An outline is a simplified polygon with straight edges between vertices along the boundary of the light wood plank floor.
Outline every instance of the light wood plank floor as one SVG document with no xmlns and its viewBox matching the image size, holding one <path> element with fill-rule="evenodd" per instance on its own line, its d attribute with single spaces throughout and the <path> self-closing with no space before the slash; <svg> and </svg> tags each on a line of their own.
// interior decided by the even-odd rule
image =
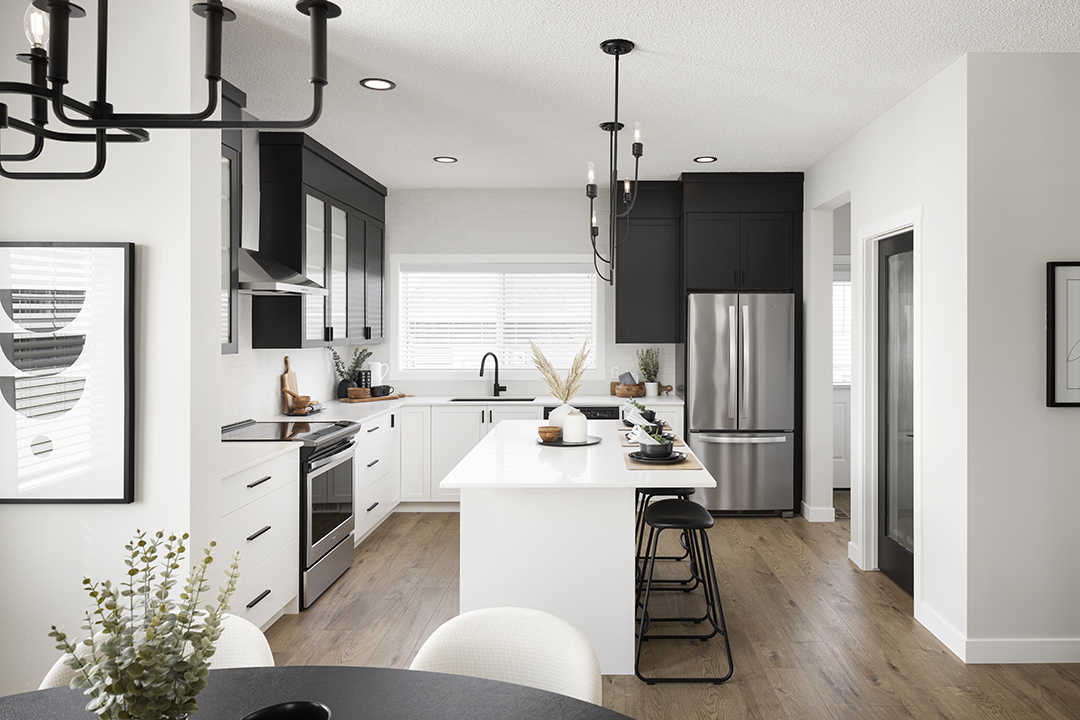
<svg viewBox="0 0 1080 720">
<path fill-rule="evenodd" d="M 604 705 L 639 720 L 721 719 L 726 720 L 894 720 L 901 718 L 1080 720 L 1080 665 L 964 665 L 912 617 L 912 600 L 880 573 L 863 573 L 847 560 L 848 520 L 817 524 L 795 519 L 720 519 L 709 533 L 735 659 L 735 676 L 723 686 L 680 684 L 648 686 L 631 676 L 605 676 Z M 395 513 L 357 550 L 354 566 L 308 611 L 280 619 L 266 632 L 277 663 L 408 667 L 418 648 L 434 629 L 458 612 L 458 515 L 438 513 Z M 719 640 L 706 642 L 656 641 L 644 645 L 643 666 L 659 675 L 722 673 L 723 663 Z M 674 609 L 693 599 L 668 593 L 662 600 Z M 836 493 L 837 506 L 848 514 L 847 493 Z M 667 563 L 664 571 L 674 574 L 683 563 Z"/>
</svg>

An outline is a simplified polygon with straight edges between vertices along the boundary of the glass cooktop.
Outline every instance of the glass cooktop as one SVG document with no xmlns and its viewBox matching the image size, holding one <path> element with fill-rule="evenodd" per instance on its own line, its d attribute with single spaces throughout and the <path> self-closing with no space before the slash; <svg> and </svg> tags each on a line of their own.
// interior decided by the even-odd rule
<svg viewBox="0 0 1080 720">
<path fill-rule="evenodd" d="M 222 427 L 221 440 L 226 441 L 298 441 L 313 445 L 343 434 L 355 434 L 359 429 L 359 423 L 344 421 L 335 422 L 285 421 L 257 422 L 249 420 Z"/>
</svg>

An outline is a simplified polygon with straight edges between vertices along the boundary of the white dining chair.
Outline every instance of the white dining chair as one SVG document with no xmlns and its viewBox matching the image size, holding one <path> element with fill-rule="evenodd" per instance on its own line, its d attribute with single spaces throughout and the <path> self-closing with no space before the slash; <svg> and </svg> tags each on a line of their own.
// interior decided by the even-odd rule
<svg viewBox="0 0 1080 720">
<path fill-rule="evenodd" d="M 216 643 L 215 653 L 210 659 L 209 664 L 212 669 L 221 669 L 241 667 L 271 667 L 275 665 L 273 655 L 268 642 L 259 628 L 243 618 L 225 613 L 221 619 L 222 632 Z M 78 671 L 63 663 L 69 655 L 65 654 L 56 661 L 39 686 L 38 690 L 68 685 Z M 76 652 L 77 657 L 87 657 L 91 651 L 88 646 L 79 643 Z"/>
<path fill-rule="evenodd" d="M 549 613 L 526 608 L 500 607 L 470 611 L 450 620 L 435 630 L 418 652 L 409 669 L 463 675 L 524 685 L 565 695 L 596 704 L 602 705 L 602 682 L 600 668 L 595 652 L 586 637 L 571 624 Z"/>
</svg>

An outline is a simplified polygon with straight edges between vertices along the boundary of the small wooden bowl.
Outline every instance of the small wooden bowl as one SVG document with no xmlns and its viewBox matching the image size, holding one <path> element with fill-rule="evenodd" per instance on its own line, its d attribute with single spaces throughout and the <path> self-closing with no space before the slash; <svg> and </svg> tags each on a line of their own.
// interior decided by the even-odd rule
<svg viewBox="0 0 1080 720">
<path fill-rule="evenodd" d="M 365 399 L 371 397 L 371 389 L 366 387 L 347 388 L 347 397 L 350 399 Z"/>
<path fill-rule="evenodd" d="M 292 407 L 294 412 L 301 412 L 305 410 L 309 407 L 311 400 L 310 396 L 301 396 L 292 398 Z"/>
<path fill-rule="evenodd" d="M 562 429 L 558 426 L 540 426 L 538 429 L 538 433 L 542 441 L 547 442 L 552 442 L 558 440 L 561 435 Z"/>
<path fill-rule="evenodd" d="M 645 388 L 643 383 L 628 385 L 620 384 L 615 387 L 615 395 L 618 397 L 628 398 L 641 397 L 645 395 Z"/>
</svg>

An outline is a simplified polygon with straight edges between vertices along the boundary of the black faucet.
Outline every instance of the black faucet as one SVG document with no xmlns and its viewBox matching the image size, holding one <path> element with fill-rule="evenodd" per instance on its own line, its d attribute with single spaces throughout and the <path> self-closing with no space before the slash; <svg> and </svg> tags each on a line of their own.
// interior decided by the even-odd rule
<svg viewBox="0 0 1080 720">
<path fill-rule="evenodd" d="M 489 356 L 493 359 L 495 368 L 494 369 L 495 374 L 494 379 L 494 396 L 498 397 L 501 391 L 507 390 L 507 387 L 499 384 L 498 372 L 499 374 L 497 357 L 493 352 L 488 352 L 483 356 L 479 373 L 481 377 L 483 377 L 486 360 Z"/>
</svg>

